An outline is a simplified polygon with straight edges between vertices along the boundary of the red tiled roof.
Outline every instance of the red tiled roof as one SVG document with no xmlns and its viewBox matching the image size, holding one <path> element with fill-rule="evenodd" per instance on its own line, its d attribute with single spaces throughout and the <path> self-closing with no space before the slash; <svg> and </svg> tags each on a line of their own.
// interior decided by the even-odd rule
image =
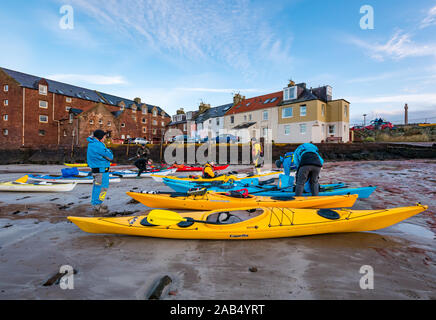
<svg viewBox="0 0 436 320">
<path fill-rule="evenodd" d="M 278 92 L 272 93 L 265 95 L 251 98 L 243 100 L 242 102 L 236 105 L 227 111 L 226 115 L 234 114 L 253 111 L 277 106 L 278 104 L 282 102 L 283 96 L 283 90 Z M 264 102 L 268 100 L 272 100 L 276 98 L 273 102 L 269 101 L 266 105 Z"/>
</svg>

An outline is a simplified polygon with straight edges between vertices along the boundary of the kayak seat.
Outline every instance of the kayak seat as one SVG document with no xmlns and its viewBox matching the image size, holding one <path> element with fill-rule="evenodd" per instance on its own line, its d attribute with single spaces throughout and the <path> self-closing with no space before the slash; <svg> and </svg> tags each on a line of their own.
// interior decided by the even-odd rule
<svg viewBox="0 0 436 320">
<path fill-rule="evenodd" d="M 319 209 L 317 212 L 319 216 L 320 216 L 324 218 L 332 220 L 336 220 L 340 219 L 340 215 L 336 211 L 329 209 Z"/>
<path fill-rule="evenodd" d="M 275 179 L 274 178 L 264 181 L 259 182 L 259 185 L 267 185 L 273 183 L 274 183 Z"/>
<path fill-rule="evenodd" d="M 188 217 L 186 217 L 187 221 L 183 221 L 178 223 L 177 226 L 181 227 L 182 228 L 186 228 L 191 226 L 195 223 L 193 219 Z"/>
<path fill-rule="evenodd" d="M 271 200 L 284 201 L 290 201 L 295 200 L 295 198 L 291 196 L 274 196 L 276 197 L 271 197 Z"/>
<path fill-rule="evenodd" d="M 213 214 L 212 214 L 207 217 L 206 221 L 215 224 L 229 224 L 238 223 L 243 221 L 239 216 L 233 215 L 228 212 L 218 212 Z"/>
<path fill-rule="evenodd" d="M 145 217 L 145 218 L 141 220 L 140 224 L 145 227 L 149 227 L 158 226 L 153 224 L 152 224 L 147 221 L 147 217 Z"/>
<path fill-rule="evenodd" d="M 170 197 L 172 198 L 183 197 L 187 197 L 188 195 L 187 193 L 179 192 L 172 192 L 171 194 L 170 192 Z"/>
</svg>

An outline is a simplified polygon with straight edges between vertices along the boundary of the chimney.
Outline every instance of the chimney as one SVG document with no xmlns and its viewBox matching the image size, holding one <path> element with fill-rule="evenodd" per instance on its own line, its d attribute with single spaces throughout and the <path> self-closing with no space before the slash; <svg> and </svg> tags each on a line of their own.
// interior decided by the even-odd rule
<svg viewBox="0 0 436 320">
<path fill-rule="evenodd" d="M 288 88 L 289 87 L 291 87 L 295 86 L 295 82 L 293 80 L 289 80 Z"/>
<path fill-rule="evenodd" d="M 405 120 L 405 125 L 408 125 L 408 104 L 405 104 L 405 108 L 404 106 L 405 112 L 405 118 L 404 122 Z"/>
<path fill-rule="evenodd" d="M 211 108 L 210 104 L 206 104 L 202 102 L 201 102 L 199 106 L 199 113 L 203 113 L 209 109 Z"/>
<path fill-rule="evenodd" d="M 176 114 L 178 115 L 183 114 L 185 114 L 184 109 L 185 108 L 179 108 L 181 109 L 177 110 Z"/>
<path fill-rule="evenodd" d="M 243 96 L 238 93 L 234 95 L 233 98 L 233 106 L 237 105 L 238 104 L 244 100 L 245 100 L 245 96 Z"/>
<path fill-rule="evenodd" d="M 134 99 L 135 103 L 139 105 L 141 104 L 141 98 L 138 97 Z"/>
</svg>

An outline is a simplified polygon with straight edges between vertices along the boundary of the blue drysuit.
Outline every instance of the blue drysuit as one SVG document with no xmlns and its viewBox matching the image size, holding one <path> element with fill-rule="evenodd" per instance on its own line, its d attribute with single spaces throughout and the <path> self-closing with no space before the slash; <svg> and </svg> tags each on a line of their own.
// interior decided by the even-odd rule
<svg viewBox="0 0 436 320">
<path fill-rule="evenodd" d="M 282 157 L 280 158 L 284 160 L 282 162 L 283 164 L 284 174 L 288 176 L 290 175 L 291 169 L 295 169 L 293 162 L 293 152 L 289 152 L 285 154 L 283 158 Z"/>
<path fill-rule="evenodd" d="M 101 204 L 104 200 L 106 196 L 107 191 L 109 187 L 109 175 L 110 161 L 113 160 L 113 155 L 112 151 L 107 148 L 104 143 L 100 141 L 93 137 L 88 137 L 87 140 L 89 142 L 87 152 L 87 160 L 88 166 L 92 169 L 93 173 L 94 181 L 92 193 L 92 197 L 91 204 L 95 206 Z"/>
</svg>

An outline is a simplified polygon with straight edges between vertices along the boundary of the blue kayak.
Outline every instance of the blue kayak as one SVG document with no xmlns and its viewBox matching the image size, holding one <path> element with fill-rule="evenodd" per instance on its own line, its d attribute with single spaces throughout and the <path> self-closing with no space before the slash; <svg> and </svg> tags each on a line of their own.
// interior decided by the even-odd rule
<svg viewBox="0 0 436 320">
<path fill-rule="evenodd" d="M 261 196 L 281 197 L 286 196 L 295 196 L 295 193 L 292 188 L 279 189 L 274 186 L 250 186 L 246 187 L 238 186 L 232 186 L 224 185 L 224 187 L 219 187 L 215 186 L 207 187 L 207 190 L 219 192 L 227 192 L 239 190 L 242 188 L 246 188 L 250 194 L 255 194 Z M 329 185 L 321 185 L 321 189 L 318 196 L 346 195 L 349 194 L 357 194 L 359 198 L 368 198 L 377 188 L 372 186 L 366 187 L 349 188 L 340 184 L 333 184 Z M 172 181 L 168 181 L 164 183 L 175 191 L 182 193 L 186 193 L 191 190 L 195 189 L 186 184 L 183 184 Z M 304 191 L 303 196 L 311 196 L 311 192 Z"/>
</svg>

